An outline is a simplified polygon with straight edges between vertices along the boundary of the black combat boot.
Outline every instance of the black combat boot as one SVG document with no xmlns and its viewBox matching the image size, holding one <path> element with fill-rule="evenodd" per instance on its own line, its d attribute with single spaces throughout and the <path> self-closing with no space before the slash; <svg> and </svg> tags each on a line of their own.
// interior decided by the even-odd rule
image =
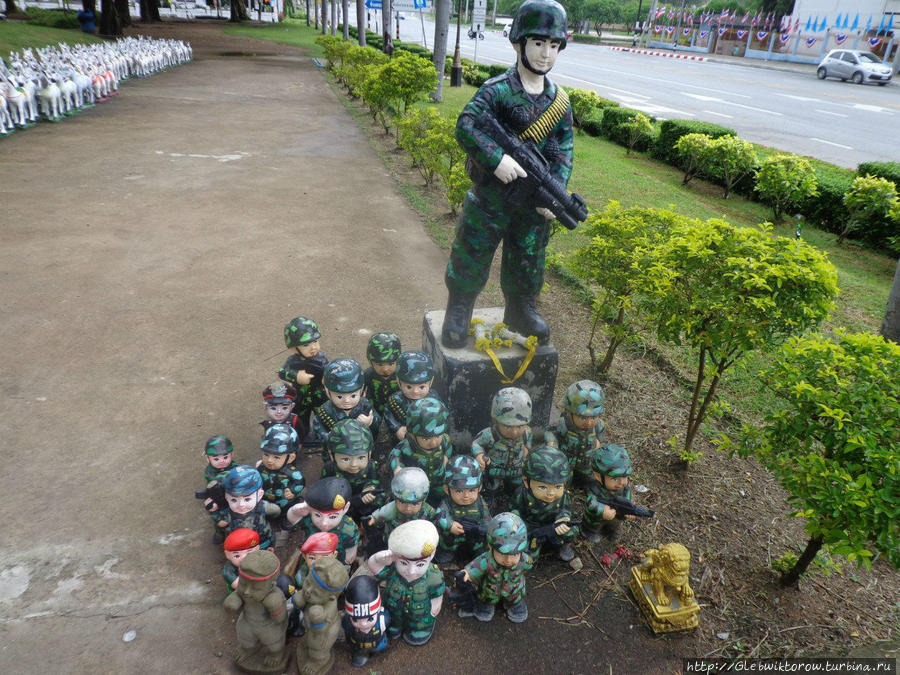
<svg viewBox="0 0 900 675">
<path fill-rule="evenodd" d="M 465 293 L 450 291 L 442 329 L 442 344 L 448 348 L 459 348 L 465 346 L 468 338 L 468 333 L 475 302 L 479 293 Z"/>
<path fill-rule="evenodd" d="M 536 306 L 536 296 L 530 295 L 516 295 L 504 293 L 506 303 L 503 321 L 510 329 L 527 337 L 532 335 L 536 336 L 540 344 L 545 344 L 549 341 L 550 330 L 548 325 L 538 312 Z"/>
</svg>

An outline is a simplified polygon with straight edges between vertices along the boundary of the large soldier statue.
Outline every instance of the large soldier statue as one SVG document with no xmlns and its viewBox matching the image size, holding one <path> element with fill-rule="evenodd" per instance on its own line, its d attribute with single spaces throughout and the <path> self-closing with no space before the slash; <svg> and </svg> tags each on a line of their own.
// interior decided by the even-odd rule
<svg viewBox="0 0 900 675">
<path fill-rule="evenodd" d="M 516 66 L 486 82 L 464 108 L 457 121 L 456 138 L 467 154 L 466 168 L 474 184 L 466 197 L 445 277 L 449 295 L 441 342 L 449 349 L 464 346 L 476 298 L 487 280 L 492 259 L 499 242 L 503 241 L 501 285 L 505 298 L 504 322 L 520 334 L 536 336 L 543 344 L 549 339 L 550 329 L 537 310 L 536 299 L 542 285 L 551 218 L 557 217 L 570 228 L 586 217 L 586 207 L 579 196 L 565 192 L 572 168 L 573 144 L 572 113 L 566 93 L 547 77 L 567 39 L 567 23 L 565 10 L 556 0 L 524 0 L 514 19 L 509 37 L 518 56 Z"/>
</svg>

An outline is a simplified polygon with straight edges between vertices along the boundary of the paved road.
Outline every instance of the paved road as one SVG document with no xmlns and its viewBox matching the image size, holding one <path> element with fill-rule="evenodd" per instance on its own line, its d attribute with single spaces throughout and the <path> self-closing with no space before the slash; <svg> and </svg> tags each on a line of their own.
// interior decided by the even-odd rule
<svg viewBox="0 0 900 675">
<path fill-rule="evenodd" d="M 763 62 L 725 59 L 701 62 L 616 51 L 606 47 L 570 43 L 552 72 L 555 82 L 597 91 L 600 95 L 662 119 L 698 119 L 733 127 L 743 139 L 799 154 L 808 155 L 854 169 L 862 161 L 896 161 L 900 148 L 895 132 L 900 119 L 900 83 L 894 82 L 887 86 L 857 86 L 835 80 L 817 81 L 813 67 L 794 64 L 768 69 Z M 489 31 L 477 44 L 466 37 L 464 26 L 461 38 L 461 56 L 474 58 L 483 63 L 512 63 L 515 58 L 511 44 L 497 32 Z M 423 32 L 418 16 L 411 13 L 401 23 L 401 39 L 422 43 Z M 428 47 L 433 46 L 433 24 L 424 22 Z M 449 54 L 455 43 L 455 26 L 450 27 Z"/>
</svg>

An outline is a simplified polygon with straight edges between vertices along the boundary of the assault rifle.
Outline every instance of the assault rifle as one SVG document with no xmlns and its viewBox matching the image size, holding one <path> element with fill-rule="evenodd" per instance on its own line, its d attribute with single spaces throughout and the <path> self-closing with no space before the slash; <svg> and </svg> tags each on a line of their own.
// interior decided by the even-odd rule
<svg viewBox="0 0 900 675">
<path fill-rule="evenodd" d="M 362 500 L 363 496 L 370 494 L 377 496 L 385 493 L 384 488 L 375 488 L 377 489 L 364 491 L 356 495 L 351 496 L 350 501 L 351 509 L 361 517 L 368 518 L 377 507 L 377 499 L 369 504 L 365 504 Z"/>
<path fill-rule="evenodd" d="M 563 524 L 568 525 L 570 529 L 575 528 L 581 525 L 581 521 L 573 521 L 561 521 L 538 527 L 529 532 L 529 538 L 530 542 L 540 544 L 549 543 L 555 546 L 562 545 L 563 541 L 560 536 L 555 531 L 556 527 Z"/>
<path fill-rule="evenodd" d="M 654 515 L 655 511 L 651 509 L 637 505 L 621 496 L 616 496 L 607 498 L 597 496 L 591 492 L 590 499 L 613 508 L 616 512 L 616 519 L 623 519 L 628 515 L 648 518 Z"/>
<path fill-rule="evenodd" d="M 473 612 L 476 596 L 476 587 L 470 582 L 465 580 L 465 574 L 464 570 L 458 570 L 455 574 L 455 585 L 452 589 L 448 589 L 448 598 L 451 603 L 459 609 L 465 612 Z"/>
<path fill-rule="evenodd" d="M 465 538 L 471 542 L 475 543 L 484 541 L 486 537 L 487 527 L 483 521 L 479 521 L 474 518 L 468 517 L 461 517 L 456 520 L 463 526 Z"/>
<path fill-rule="evenodd" d="M 205 500 L 210 499 L 218 508 L 221 511 L 227 508 L 227 504 L 224 485 L 218 481 L 211 481 L 204 490 L 196 490 L 194 494 L 196 499 Z M 212 504 L 208 505 L 204 504 L 204 507 L 210 512 L 215 511 L 211 508 Z"/>
<path fill-rule="evenodd" d="M 578 223 L 584 221 L 588 216 L 586 203 L 580 195 L 568 192 L 565 186 L 550 172 L 550 164 L 540 151 L 534 141 L 530 139 L 523 141 L 508 132 L 491 113 L 484 112 L 476 119 L 475 126 L 485 133 L 524 169 L 527 175 L 502 186 L 501 190 L 506 201 L 518 204 L 530 202 L 536 207 L 548 208 L 562 224 L 569 229 L 575 229 Z"/>
</svg>

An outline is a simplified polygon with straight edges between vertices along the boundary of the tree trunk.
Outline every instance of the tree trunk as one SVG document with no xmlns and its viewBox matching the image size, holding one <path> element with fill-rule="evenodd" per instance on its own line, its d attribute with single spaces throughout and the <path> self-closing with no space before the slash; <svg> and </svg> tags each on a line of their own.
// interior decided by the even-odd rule
<svg viewBox="0 0 900 675">
<path fill-rule="evenodd" d="M 141 21 L 145 23 L 152 23 L 161 21 L 159 10 L 158 0 L 140 0 L 140 5 Z"/>
<path fill-rule="evenodd" d="M 365 6 L 365 0 L 356 0 L 357 32 L 358 30 L 358 45 L 365 47 L 366 45 L 366 20 L 367 12 Z"/>
<path fill-rule="evenodd" d="M 449 29 L 450 11 L 451 4 L 450 0 L 437 0 L 435 4 L 435 25 L 433 59 L 437 77 L 437 85 L 435 91 L 431 95 L 431 99 L 435 102 L 442 102 L 442 88 L 447 50 L 447 42 Z"/>
<path fill-rule="evenodd" d="M 327 34 L 328 12 L 328 0 L 322 0 L 321 15 L 321 34 L 323 35 Z"/>
<path fill-rule="evenodd" d="M 900 259 L 898 259 L 896 270 L 888 300 L 884 319 L 881 329 L 881 333 L 884 338 L 900 344 Z"/>
<path fill-rule="evenodd" d="M 606 375 L 613 361 L 615 353 L 618 347 L 622 342 L 624 338 L 614 336 L 619 331 L 615 330 L 624 324 L 625 312 L 625 306 L 621 305 L 616 318 L 612 324 L 612 327 L 609 346 L 603 361 L 596 370 L 598 375 Z"/>
<path fill-rule="evenodd" d="M 343 36 L 343 40 L 348 41 L 350 36 L 349 35 L 349 24 L 348 20 L 349 8 L 349 0 L 342 0 L 342 14 Z"/>
<path fill-rule="evenodd" d="M 115 0 L 116 7 L 119 15 L 121 25 L 123 28 L 131 26 L 132 22 L 130 14 L 130 5 L 129 0 Z"/>
<path fill-rule="evenodd" d="M 105 36 L 113 36 L 117 37 L 123 35 L 122 24 L 119 14 L 116 0 L 103 0 L 99 26 L 99 34 Z"/>
<path fill-rule="evenodd" d="M 230 22 L 238 22 L 247 21 L 249 17 L 248 16 L 246 5 L 244 0 L 231 0 Z"/>
<path fill-rule="evenodd" d="M 95 0 L 82 0 L 82 10 L 85 12 L 90 12 L 96 14 L 96 5 Z M 10 0 L 7 0 L 7 7 L 10 3 Z"/>
<path fill-rule="evenodd" d="M 310 0 L 306 0 L 305 2 L 305 6 L 306 12 L 305 10 L 306 18 L 305 16 L 306 26 L 309 27 L 310 25 Z"/>
<path fill-rule="evenodd" d="M 7 16 L 11 16 L 20 12 L 15 4 L 15 0 L 5 0 L 6 8 L 5 12 Z"/>
<path fill-rule="evenodd" d="M 336 0 L 331 0 L 330 5 L 331 22 L 330 29 L 330 36 L 336 36 L 337 12 L 337 5 Z"/>
<path fill-rule="evenodd" d="M 391 32 L 391 28 L 393 23 L 392 16 L 392 5 L 391 0 L 382 0 L 382 20 L 383 42 L 383 52 L 390 56 L 393 52 L 393 41 Z"/>
<path fill-rule="evenodd" d="M 821 535 L 810 539 L 807 544 L 806 548 L 793 568 L 784 573 L 779 580 L 779 584 L 784 587 L 796 585 L 800 577 L 807 569 L 816 556 L 823 544 L 823 539 Z"/>
</svg>

